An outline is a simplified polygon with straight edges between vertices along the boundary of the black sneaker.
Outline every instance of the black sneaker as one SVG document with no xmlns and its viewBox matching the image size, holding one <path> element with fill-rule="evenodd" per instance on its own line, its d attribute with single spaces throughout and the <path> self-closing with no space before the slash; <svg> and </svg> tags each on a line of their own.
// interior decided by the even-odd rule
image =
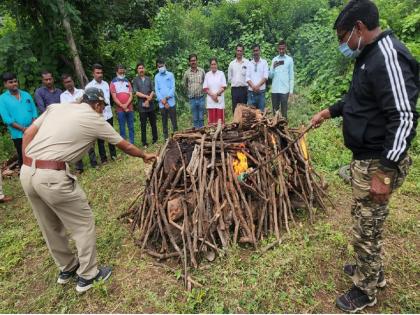
<svg viewBox="0 0 420 315">
<path fill-rule="evenodd" d="M 68 271 L 61 271 L 59 274 L 57 281 L 57 283 L 61 284 L 65 284 L 69 282 L 75 275 L 76 277 L 76 272 L 80 265 L 79 262 L 75 267 Z"/>
<path fill-rule="evenodd" d="M 344 273 L 351 277 L 354 275 L 356 269 L 356 265 L 352 264 L 346 264 L 343 269 Z M 378 287 L 376 288 L 383 288 L 385 287 L 387 283 L 384 275 L 384 271 L 380 271 L 378 281 L 376 286 Z"/>
<path fill-rule="evenodd" d="M 361 290 L 357 287 L 353 285 L 351 289 L 346 293 L 336 299 L 336 306 L 340 309 L 345 312 L 351 313 L 355 313 L 362 310 L 368 306 L 374 306 L 377 301 L 376 296 L 374 299 L 370 299 L 368 295 L 367 295 Z"/>
<path fill-rule="evenodd" d="M 105 281 L 111 276 L 112 270 L 110 267 L 100 267 L 97 276 L 91 279 L 85 279 L 79 276 L 76 288 L 76 291 L 80 293 L 85 292 L 90 289 L 95 281 L 98 281 L 103 279 Z"/>
</svg>

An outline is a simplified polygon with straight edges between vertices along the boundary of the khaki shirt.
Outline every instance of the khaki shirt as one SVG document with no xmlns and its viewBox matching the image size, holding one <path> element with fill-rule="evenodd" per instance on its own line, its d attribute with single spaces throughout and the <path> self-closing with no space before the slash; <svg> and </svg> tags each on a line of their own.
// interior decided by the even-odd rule
<svg viewBox="0 0 420 315">
<path fill-rule="evenodd" d="M 84 154 L 92 147 L 98 138 L 115 145 L 124 140 L 103 117 L 103 116 L 94 111 L 89 104 L 83 103 L 79 104 L 75 103 L 52 104 L 47 109 L 34 123 L 39 129 L 34 138 L 27 147 L 25 152 L 28 157 L 40 160 L 49 160 L 69 162 L 75 162 L 81 159 Z"/>
<path fill-rule="evenodd" d="M 204 70 L 198 66 L 196 72 L 192 71 L 191 67 L 185 71 L 183 78 L 183 83 L 184 85 L 187 89 L 187 94 L 189 98 L 200 97 L 204 95 L 203 89 L 203 85 L 205 74 Z"/>
</svg>

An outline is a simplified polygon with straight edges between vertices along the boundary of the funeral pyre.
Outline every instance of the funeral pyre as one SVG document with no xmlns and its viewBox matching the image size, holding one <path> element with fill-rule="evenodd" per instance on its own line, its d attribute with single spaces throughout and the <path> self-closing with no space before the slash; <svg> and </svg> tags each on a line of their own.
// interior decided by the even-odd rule
<svg viewBox="0 0 420 315">
<path fill-rule="evenodd" d="M 161 259 L 176 257 L 180 258 L 186 266 L 197 267 L 202 258 L 212 260 L 226 248 L 235 243 L 246 243 L 257 247 L 258 241 L 272 234 L 279 241 L 283 232 L 287 233 L 295 223 L 294 212 L 297 208 L 307 210 L 309 220 L 313 220 L 316 208 L 325 209 L 323 198 L 325 196 L 323 179 L 312 169 L 302 129 L 289 128 L 286 121 L 279 115 L 268 117 L 253 109 L 239 105 L 235 113 L 234 122 L 230 124 L 189 130 L 177 133 L 164 145 L 147 178 L 142 201 L 134 209 L 132 216 L 132 231 L 137 244 L 151 256 Z"/>
</svg>

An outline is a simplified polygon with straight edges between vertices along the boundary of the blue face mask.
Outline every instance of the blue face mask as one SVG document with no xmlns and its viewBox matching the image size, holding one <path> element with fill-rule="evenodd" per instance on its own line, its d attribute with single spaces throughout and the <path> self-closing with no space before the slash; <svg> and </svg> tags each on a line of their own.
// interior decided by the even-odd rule
<svg viewBox="0 0 420 315">
<path fill-rule="evenodd" d="M 361 41 L 361 37 L 359 37 L 358 46 L 356 50 L 352 50 L 349 46 L 348 43 L 352 36 L 354 31 L 354 27 L 347 41 L 346 42 L 341 44 L 338 48 L 339 50 L 345 57 L 355 59 L 353 58 L 357 58 L 360 54 L 361 52 L 360 47 Z"/>
<path fill-rule="evenodd" d="M 166 72 L 166 68 L 164 65 L 163 67 L 159 67 L 158 69 L 159 73 L 164 74 Z"/>
</svg>

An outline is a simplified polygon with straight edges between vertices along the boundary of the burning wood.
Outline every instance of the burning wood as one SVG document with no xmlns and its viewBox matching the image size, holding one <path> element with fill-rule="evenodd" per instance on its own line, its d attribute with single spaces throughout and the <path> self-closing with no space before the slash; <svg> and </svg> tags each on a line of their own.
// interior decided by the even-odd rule
<svg viewBox="0 0 420 315">
<path fill-rule="evenodd" d="M 322 179 L 312 169 L 304 142 L 298 136 L 300 130 L 288 128 L 286 121 L 280 115 L 270 118 L 261 115 L 259 111 L 240 105 L 235 113 L 235 123 L 196 130 L 193 129 L 178 133 L 166 142 L 146 181 L 144 197 L 139 206 L 134 210 L 132 229 L 138 245 L 153 257 L 163 259 L 180 256 L 185 265 L 196 267 L 202 258 L 212 260 L 224 248 L 236 243 L 248 243 L 257 248 L 258 241 L 271 234 L 279 241 L 283 230 L 289 232 L 291 225 L 295 223 L 293 214 L 294 204 L 304 206 L 309 215 L 309 220 L 313 220 L 315 207 L 325 208 L 323 200 L 324 193 Z"/>
</svg>

